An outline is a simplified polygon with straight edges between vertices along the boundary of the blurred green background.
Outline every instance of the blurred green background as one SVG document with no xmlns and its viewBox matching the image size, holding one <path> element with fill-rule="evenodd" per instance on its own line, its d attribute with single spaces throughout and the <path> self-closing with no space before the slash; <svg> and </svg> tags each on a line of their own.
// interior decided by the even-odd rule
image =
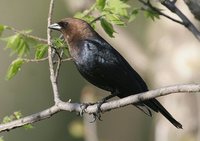
<svg viewBox="0 0 200 141">
<path fill-rule="evenodd" d="M 181 74 L 173 66 L 177 66 L 176 61 L 181 58 L 185 59 L 183 55 L 178 58 L 174 58 L 176 50 L 172 50 L 178 45 L 171 45 L 172 40 L 167 39 L 166 34 L 162 27 L 140 15 L 137 19 L 125 28 L 117 28 L 118 33 L 115 39 L 111 39 L 100 29 L 99 31 L 101 35 L 112 43 L 118 50 L 124 54 L 129 61 L 143 77 L 151 88 L 182 82 L 184 83 L 193 81 L 192 77 L 199 78 L 192 75 L 195 67 L 195 72 L 200 69 L 198 65 L 192 64 L 190 74 L 184 71 L 184 65 L 179 67 L 181 72 L 185 72 L 182 76 L 190 75 L 184 79 L 176 74 Z M 5 44 L 0 42 L 1 51 L 0 54 L 0 119 L 7 115 L 11 114 L 15 111 L 21 111 L 25 115 L 29 115 L 40 111 L 53 105 L 53 95 L 49 75 L 48 62 L 36 63 L 30 63 L 23 65 L 22 69 L 11 81 L 6 81 L 5 77 L 7 69 L 14 57 L 9 57 L 9 50 L 4 50 Z M 102 121 L 97 121 L 97 128 L 99 141 L 130 141 L 134 140 L 141 141 L 154 141 L 154 119 L 147 116 L 137 109 L 132 106 L 126 107 L 103 114 Z M 35 1 L 20 0 L 16 1 L 12 0 L 0 0 L 0 24 L 12 26 L 20 30 L 29 29 L 33 30 L 32 34 L 46 39 L 47 20 L 49 0 Z M 22 141 L 26 140 L 33 141 L 37 140 L 50 141 L 58 140 L 63 141 L 69 140 L 72 141 L 83 141 L 84 138 L 74 137 L 69 131 L 70 125 L 75 121 L 82 121 L 82 117 L 77 116 L 76 113 L 64 112 L 60 112 L 49 119 L 38 122 L 34 124 L 34 129 L 28 130 L 20 128 L 7 132 L 1 133 L 0 136 L 4 137 L 5 141 Z M 72 62 L 66 62 L 62 64 L 59 80 L 59 86 L 61 97 L 65 102 L 72 98 L 72 102 L 79 102 L 83 88 L 89 85 L 94 91 L 97 100 L 107 95 L 108 93 L 89 84 L 80 76 Z M 74 13 L 89 7 L 95 0 L 62 0 L 55 2 L 53 21 L 57 21 L 65 17 L 69 17 L 74 15 Z M 165 19 L 162 24 L 169 23 L 174 26 L 174 23 Z M 196 44 L 194 37 L 190 37 L 188 40 Z M 182 30 L 191 36 L 182 26 L 177 26 Z M 130 2 L 134 5 L 138 5 L 138 2 Z M 166 59 L 159 59 L 164 56 Z M 180 66 L 182 62 L 177 62 Z M 158 48 L 162 45 L 164 48 Z M 174 32 L 172 34 L 179 34 Z M 164 37 L 160 39 L 157 37 Z M 170 124 L 164 119 L 166 123 Z M 175 131 L 179 132 L 172 127 Z M 5 35 L 10 33 L 5 33 Z"/>
</svg>

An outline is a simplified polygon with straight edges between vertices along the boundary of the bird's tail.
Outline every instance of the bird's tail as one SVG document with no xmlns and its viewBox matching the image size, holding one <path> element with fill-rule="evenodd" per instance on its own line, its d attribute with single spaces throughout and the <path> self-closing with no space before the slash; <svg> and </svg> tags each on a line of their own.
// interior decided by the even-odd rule
<svg viewBox="0 0 200 141">
<path fill-rule="evenodd" d="M 177 128 L 178 128 L 182 129 L 182 125 L 172 117 L 172 116 L 160 103 L 160 102 L 155 99 L 150 99 L 152 100 L 145 101 L 144 104 L 156 112 L 159 112 L 164 116 Z"/>
</svg>

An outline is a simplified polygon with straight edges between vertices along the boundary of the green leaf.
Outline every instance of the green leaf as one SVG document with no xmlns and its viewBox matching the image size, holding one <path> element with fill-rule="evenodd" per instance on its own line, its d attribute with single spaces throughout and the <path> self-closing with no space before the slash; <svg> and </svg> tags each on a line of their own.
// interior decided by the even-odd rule
<svg viewBox="0 0 200 141">
<path fill-rule="evenodd" d="M 27 55 L 29 53 L 30 49 L 27 41 L 28 41 L 27 39 L 19 34 L 18 34 L 2 39 L 7 42 L 6 49 L 8 48 L 12 49 L 11 55 L 16 54 L 20 57 Z"/>
<path fill-rule="evenodd" d="M 69 57 L 70 56 L 69 51 L 70 50 L 66 47 L 64 47 L 63 50 L 64 55 L 67 57 Z"/>
<path fill-rule="evenodd" d="M 6 79 L 9 80 L 13 78 L 17 73 L 20 69 L 22 65 L 24 62 L 24 60 L 20 58 L 19 58 L 15 60 L 14 60 L 9 67 L 8 71 L 7 72 Z"/>
<path fill-rule="evenodd" d="M 115 29 L 114 31 L 112 24 L 108 22 L 108 21 L 103 18 L 102 18 L 100 22 L 101 22 L 101 25 L 104 30 L 110 37 L 114 37 L 113 34 L 114 32 L 115 34 Z"/>
<path fill-rule="evenodd" d="M 124 2 L 120 0 L 107 0 L 107 1 L 106 5 L 104 9 L 106 10 L 104 11 L 108 11 L 113 14 L 121 16 L 126 17 L 128 16 L 128 12 L 127 9 L 130 8 L 130 5 L 129 5 Z"/>
<path fill-rule="evenodd" d="M 134 19 L 135 21 L 135 19 L 139 12 L 139 9 L 135 8 L 137 9 L 133 9 L 133 10 L 130 14 L 129 21 L 127 22 L 132 22 Z"/>
<path fill-rule="evenodd" d="M 57 38 L 53 40 L 53 46 L 55 46 L 57 48 L 61 48 L 65 45 L 63 39 Z"/>
<path fill-rule="evenodd" d="M 31 124 L 27 124 L 23 126 L 25 129 L 33 129 L 35 127 Z"/>
<path fill-rule="evenodd" d="M 19 111 L 17 111 L 13 113 L 14 118 L 16 119 L 20 119 L 22 117 L 22 113 Z"/>
<path fill-rule="evenodd" d="M 120 19 L 120 17 L 114 14 L 105 14 L 106 16 L 105 15 L 106 19 L 107 20 L 113 24 L 121 26 L 124 26 L 125 24 L 125 22 L 124 21 Z"/>
<path fill-rule="evenodd" d="M 104 9 L 106 2 L 106 0 L 96 0 L 96 6 L 98 10 L 102 11 Z"/>
<path fill-rule="evenodd" d="M 17 119 L 20 119 L 22 117 L 22 113 L 19 111 L 14 112 L 12 115 L 8 116 L 5 116 L 3 119 L 2 123 L 7 123 Z"/>
<path fill-rule="evenodd" d="M 39 44 L 36 46 L 35 59 L 39 59 L 43 58 L 45 54 L 46 54 L 48 49 L 48 45 L 44 44 Z"/>
<path fill-rule="evenodd" d="M 20 42 L 18 46 L 17 45 L 16 53 L 17 53 L 19 57 L 21 57 L 27 54 L 30 50 L 28 43 L 26 42 L 27 41 L 22 38 L 20 38 Z"/>
<path fill-rule="evenodd" d="M 144 11 L 144 16 L 147 18 L 149 18 L 153 20 L 154 22 L 155 19 L 159 19 L 160 18 L 158 13 L 155 11 L 151 9 L 148 9 Z"/>
<path fill-rule="evenodd" d="M 7 116 L 6 115 L 3 119 L 2 123 L 7 123 L 12 121 L 11 117 Z"/>
<path fill-rule="evenodd" d="M 93 21 L 95 18 L 94 16 L 84 14 L 88 11 L 84 11 L 83 13 L 79 12 L 74 15 L 75 18 L 78 18 L 83 20 L 89 23 Z"/>
<path fill-rule="evenodd" d="M 20 35 L 18 34 L 5 38 L 2 39 L 2 40 L 7 42 L 6 48 L 10 48 L 14 50 L 16 49 L 20 41 Z"/>
</svg>

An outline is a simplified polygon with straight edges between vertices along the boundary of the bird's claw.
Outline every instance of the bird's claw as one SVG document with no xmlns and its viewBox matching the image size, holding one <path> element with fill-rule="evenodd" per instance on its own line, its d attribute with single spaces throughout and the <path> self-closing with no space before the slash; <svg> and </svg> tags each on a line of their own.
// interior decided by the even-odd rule
<svg viewBox="0 0 200 141">
<path fill-rule="evenodd" d="M 101 106 L 105 101 L 106 100 L 101 100 L 103 101 L 99 101 L 95 104 L 97 104 L 97 111 L 94 113 L 93 114 L 94 120 L 90 122 L 95 122 L 97 119 L 101 121 L 102 121 L 101 116 L 101 111 L 102 113 Z"/>
<path fill-rule="evenodd" d="M 82 103 L 80 106 L 81 110 L 79 114 L 81 115 L 79 116 L 83 116 L 83 115 L 86 111 L 87 107 L 91 105 L 94 105 L 96 103 Z"/>
<path fill-rule="evenodd" d="M 102 121 L 101 116 L 101 111 L 102 113 L 101 106 L 105 101 L 106 100 L 101 100 L 103 101 L 99 101 L 95 103 L 82 103 L 80 106 L 81 110 L 79 114 L 81 115 L 79 116 L 83 116 L 83 115 L 86 111 L 87 107 L 92 105 L 97 104 L 97 111 L 96 112 L 92 114 L 94 118 L 95 119 L 90 122 L 91 123 L 92 123 L 96 121 L 97 119 L 101 121 Z"/>
</svg>

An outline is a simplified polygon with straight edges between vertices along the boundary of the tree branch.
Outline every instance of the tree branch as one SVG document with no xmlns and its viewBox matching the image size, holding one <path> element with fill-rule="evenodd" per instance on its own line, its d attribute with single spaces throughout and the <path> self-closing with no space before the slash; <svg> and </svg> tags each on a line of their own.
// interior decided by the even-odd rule
<svg viewBox="0 0 200 141">
<path fill-rule="evenodd" d="M 21 31 L 20 31 L 17 29 L 13 27 L 9 27 L 7 28 L 13 31 L 13 32 L 18 33 L 28 38 L 30 38 L 38 41 L 43 43 L 47 44 L 47 40 L 36 36 L 30 35 Z"/>
<path fill-rule="evenodd" d="M 147 1 L 147 2 L 144 0 L 139 0 L 139 2 L 143 4 L 143 5 L 147 7 L 147 8 L 143 7 L 142 6 L 141 10 L 147 10 L 148 7 L 149 8 L 158 14 L 167 18 L 173 21 L 182 25 L 184 25 L 182 21 L 177 20 L 169 16 L 162 12 L 161 11 L 161 10 L 153 6 L 150 2 L 151 1 Z"/>
<path fill-rule="evenodd" d="M 200 1 L 198 0 L 184 0 L 184 1 L 187 5 L 194 16 L 194 17 L 200 21 Z"/>
<path fill-rule="evenodd" d="M 176 0 L 171 1 L 169 0 L 159 0 L 162 5 L 163 5 L 173 13 L 177 15 L 181 20 L 182 21 L 180 21 L 169 16 L 162 12 L 161 11 L 161 10 L 151 5 L 150 1 L 139 0 L 137 0 L 145 6 L 156 12 L 156 13 L 169 19 L 175 22 L 185 26 L 191 33 L 192 31 L 192 33 L 200 42 L 200 32 L 188 18 L 178 9 L 180 8 L 177 8 L 175 4 L 176 4 Z M 147 9 L 145 8 L 144 8 L 145 10 Z"/>
<path fill-rule="evenodd" d="M 139 102 L 154 98 L 171 94 L 176 93 L 195 93 L 200 92 L 200 84 L 184 84 L 182 85 L 175 85 L 161 88 L 138 94 L 129 96 L 122 99 L 116 100 L 115 100 L 102 104 L 101 109 L 102 112 L 110 111 L 111 110 L 126 106 L 130 104 L 138 103 Z M 73 103 L 60 101 L 53 106 L 41 112 L 22 118 L 18 120 L 12 121 L 8 123 L 4 124 L 0 124 L 0 132 L 7 131 L 8 131 L 15 128 L 23 126 L 27 124 L 37 122 L 44 119 L 48 118 L 57 113 L 60 111 L 79 112 L 83 111 L 82 110 L 79 103 Z M 85 113 L 92 114 L 97 112 L 97 105 L 95 104 L 96 105 L 88 106 L 86 110 L 85 108 Z"/>
<path fill-rule="evenodd" d="M 5 124 L 0 124 L 0 132 L 7 131 L 8 131 L 15 128 L 21 127 L 28 124 L 40 121 L 41 120 L 51 117 L 52 115 L 58 112 L 59 112 L 60 109 L 58 108 L 60 107 L 54 106 L 51 107 L 45 110 L 29 116 L 27 116 L 18 120 L 13 121 Z"/>
<path fill-rule="evenodd" d="M 52 48 L 53 47 L 49 46 L 48 51 L 49 68 L 50 72 L 50 78 L 53 90 L 54 97 L 54 101 L 56 105 L 59 101 L 60 101 L 58 89 L 57 82 L 57 78 L 56 78 L 54 69 L 53 62 Z M 54 4 L 54 0 L 51 0 L 50 3 L 48 18 L 47 31 L 47 41 L 49 45 L 51 45 L 51 30 L 48 28 L 51 24 L 53 9 Z"/>
<path fill-rule="evenodd" d="M 200 32 L 188 18 L 177 8 L 175 4 L 176 2 L 177 1 L 163 0 L 159 0 L 161 4 L 165 6 L 167 8 L 173 13 L 177 15 L 182 21 L 184 25 L 188 30 L 192 32 L 195 37 L 200 41 Z"/>
</svg>

